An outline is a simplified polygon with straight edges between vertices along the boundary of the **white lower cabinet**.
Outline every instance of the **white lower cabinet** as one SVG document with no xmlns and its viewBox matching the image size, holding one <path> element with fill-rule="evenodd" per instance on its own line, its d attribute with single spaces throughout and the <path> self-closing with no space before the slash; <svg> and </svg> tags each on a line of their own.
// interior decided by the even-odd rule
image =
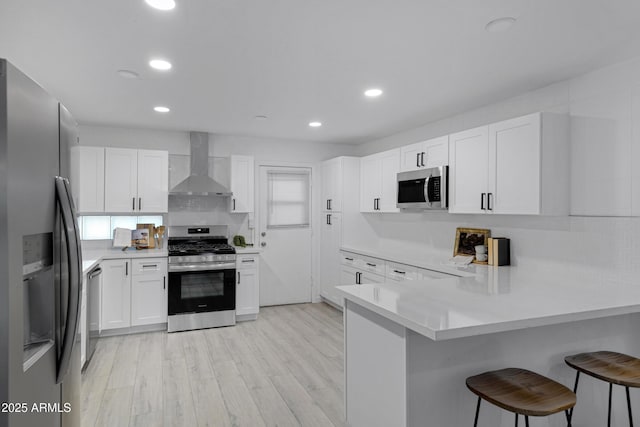
<svg viewBox="0 0 640 427">
<path fill-rule="evenodd" d="M 336 292 L 335 287 L 341 283 L 340 278 L 340 272 L 337 266 L 340 265 L 340 254 L 339 250 L 341 243 L 341 236 L 342 232 L 341 223 L 342 214 L 338 213 L 323 213 L 324 219 L 321 226 L 321 231 L 320 238 L 321 242 L 320 259 L 320 295 L 335 304 L 341 305 L 341 299 Z"/>
<path fill-rule="evenodd" d="M 381 259 L 350 252 L 340 251 L 340 285 L 364 284 L 379 283 L 399 283 L 411 280 L 438 279 L 456 277 L 455 275 L 445 273 Z"/>
<path fill-rule="evenodd" d="M 167 292 L 166 288 L 167 266 L 167 258 L 142 258 L 140 259 L 121 259 L 105 260 L 100 263 L 103 270 L 103 283 L 100 301 L 101 308 L 100 325 L 100 330 L 106 330 L 161 323 L 167 323 Z"/>
<path fill-rule="evenodd" d="M 100 263 L 103 270 L 103 284 L 101 298 L 101 330 L 106 330 L 119 328 L 130 327 L 131 303 L 131 261 L 128 259 L 117 259 L 113 260 L 105 260 Z"/>
<path fill-rule="evenodd" d="M 131 325 L 136 326 L 163 323 L 167 322 L 167 263 L 165 258 L 150 258 L 148 259 L 136 259 L 131 261 L 132 265 L 131 300 Z"/>
<path fill-rule="evenodd" d="M 236 316 L 237 320 L 252 320 L 256 319 L 259 312 L 259 254 L 243 254 L 236 257 Z"/>
</svg>

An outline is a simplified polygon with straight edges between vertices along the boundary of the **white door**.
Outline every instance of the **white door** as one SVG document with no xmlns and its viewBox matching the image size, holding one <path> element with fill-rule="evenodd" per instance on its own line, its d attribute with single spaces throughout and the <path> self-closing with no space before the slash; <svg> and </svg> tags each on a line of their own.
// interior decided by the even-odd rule
<svg viewBox="0 0 640 427">
<path fill-rule="evenodd" d="M 487 213 L 489 140 L 488 142 L 488 125 L 476 128 L 450 135 L 449 140 L 450 157 L 449 162 L 450 168 L 449 175 L 450 179 L 449 212 L 456 213 Z"/>
<path fill-rule="evenodd" d="M 381 178 L 381 185 L 378 197 L 379 197 L 378 204 L 377 202 L 378 211 L 385 212 L 399 212 L 399 208 L 397 208 L 397 174 L 400 168 L 400 149 L 395 149 L 380 153 L 380 170 L 376 173 L 379 173 Z"/>
<path fill-rule="evenodd" d="M 234 213 L 250 213 L 254 211 L 254 158 L 251 156 L 239 156 L 235 155 L 231 157 L 230 188 L 233 194 L 231 200 L 230 211 Z"/>
<path fill-rule="evenodd" d="M 360 212 L 377 212 L 379 194 L 381 185 L 380 168 L 380 160 L 377 154 L 373 154 L 365 157 L 362 157 L 360 161 L 360 189 L 361 193 L 360 208 Z"/>
<path fill-rule="evenodd" d="M 164 212 L 168 212 L 168 152 L 155 150 L 138 150 L 138 191 L 137 210 L 141 212 L 152 212 L 157 213 Z"/>
<path fill-rule="evenodd" d="M 417 170 L 422 168 L 422 160 L 424 149 L 424 142 L 420 142 L 405 146 L 400 148 L 401 163 L 400 167 L 400 171 L 410 171 Z"/>
<path fill-rule="evenodd" d="M 489 207 L 494 213 L 507 214 L 526 214 L 535 215 L 540 214 L 540 196 L 541 130 L 540 113 L 526 116 L 493 124 L 489 126 Z"/>
<path fill-rule="evenodd" d="M 321 246 L 320 251 L 320 282 L 321 296 L 328 299 L 339 305 L 341 298 L 336 294 L 335 287 L 340 285 L 340 266 L 341 258 L 340 254 L 341 238 L 342 231 L 341 226 L 341 213 L 323 213 L 320 231 Z"/>
<path fill-rule="evenodd" d="M 311 281 L 311 262 L 312 258 L 311 245 L 311 168 L 260 166 L 259 175 L 260 189 L 259 202 L 259 242 L 261 250 L 260 306 L 310 302 L 312 290 Z"/>
<path fill-rule="evenodd" d="M 137 179 L 138 173 L 137 150 L 133 149 L 112 148 L 108 147 L 105 150 L 105 212 L 132 212 L 137 211 Z"/>
</svg>

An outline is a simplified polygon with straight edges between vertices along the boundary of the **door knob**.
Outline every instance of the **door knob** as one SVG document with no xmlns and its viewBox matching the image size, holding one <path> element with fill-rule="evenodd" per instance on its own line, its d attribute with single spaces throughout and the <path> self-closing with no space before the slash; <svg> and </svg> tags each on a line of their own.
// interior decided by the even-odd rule
<svg viewBox="0 0 640 427">
<path fill-rule="evenodd" d="M 266 242 L 261 242 L 261 246 L 264 247 L 266 246 Z"/>
<path fill-rule="evenodd" d="M 261 234 L 262 237 L 265 237 L 266 236 L 266 232 L 263 231 Z"/>
</svg>

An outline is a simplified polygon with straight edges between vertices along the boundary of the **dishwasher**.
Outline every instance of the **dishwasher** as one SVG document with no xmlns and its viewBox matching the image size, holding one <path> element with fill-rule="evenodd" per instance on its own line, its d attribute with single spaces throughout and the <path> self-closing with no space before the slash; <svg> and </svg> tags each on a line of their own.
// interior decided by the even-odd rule
<svg viewBox="0 0 640 427">
<path fill-rule="evenodd" d="M 99 323 L 100 315 L 100 300 L 102 280 L 102 270 L 99 266 L 88 273 L 87 289 L 86 287 L 87 294 L 86 333 L 87 337 L 86 342 L 86 355 L 85 368 L 90 361 L 95 350 L 100 331 Z"/>
</svg>

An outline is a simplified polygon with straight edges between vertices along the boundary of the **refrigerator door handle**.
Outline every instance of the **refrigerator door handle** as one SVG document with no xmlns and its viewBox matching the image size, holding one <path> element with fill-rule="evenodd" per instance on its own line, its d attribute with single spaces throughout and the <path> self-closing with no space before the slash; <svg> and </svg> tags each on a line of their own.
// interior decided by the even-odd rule
<svg viewBox="0 0 640 427">
<path fill-rule="evenodd" d="M 60 208 L 67 249 L 69 287 L 65 329 L 58 363 L 57 376 L 57 383 L 61 383 L 68 372 L 77 330 L 80 311 L 80 303 L 82 268 L 80 245 L 80 240 L 77 228 L 77 220 L 67 178 L 55 177 L 57 200 Z"/>
</svg>

